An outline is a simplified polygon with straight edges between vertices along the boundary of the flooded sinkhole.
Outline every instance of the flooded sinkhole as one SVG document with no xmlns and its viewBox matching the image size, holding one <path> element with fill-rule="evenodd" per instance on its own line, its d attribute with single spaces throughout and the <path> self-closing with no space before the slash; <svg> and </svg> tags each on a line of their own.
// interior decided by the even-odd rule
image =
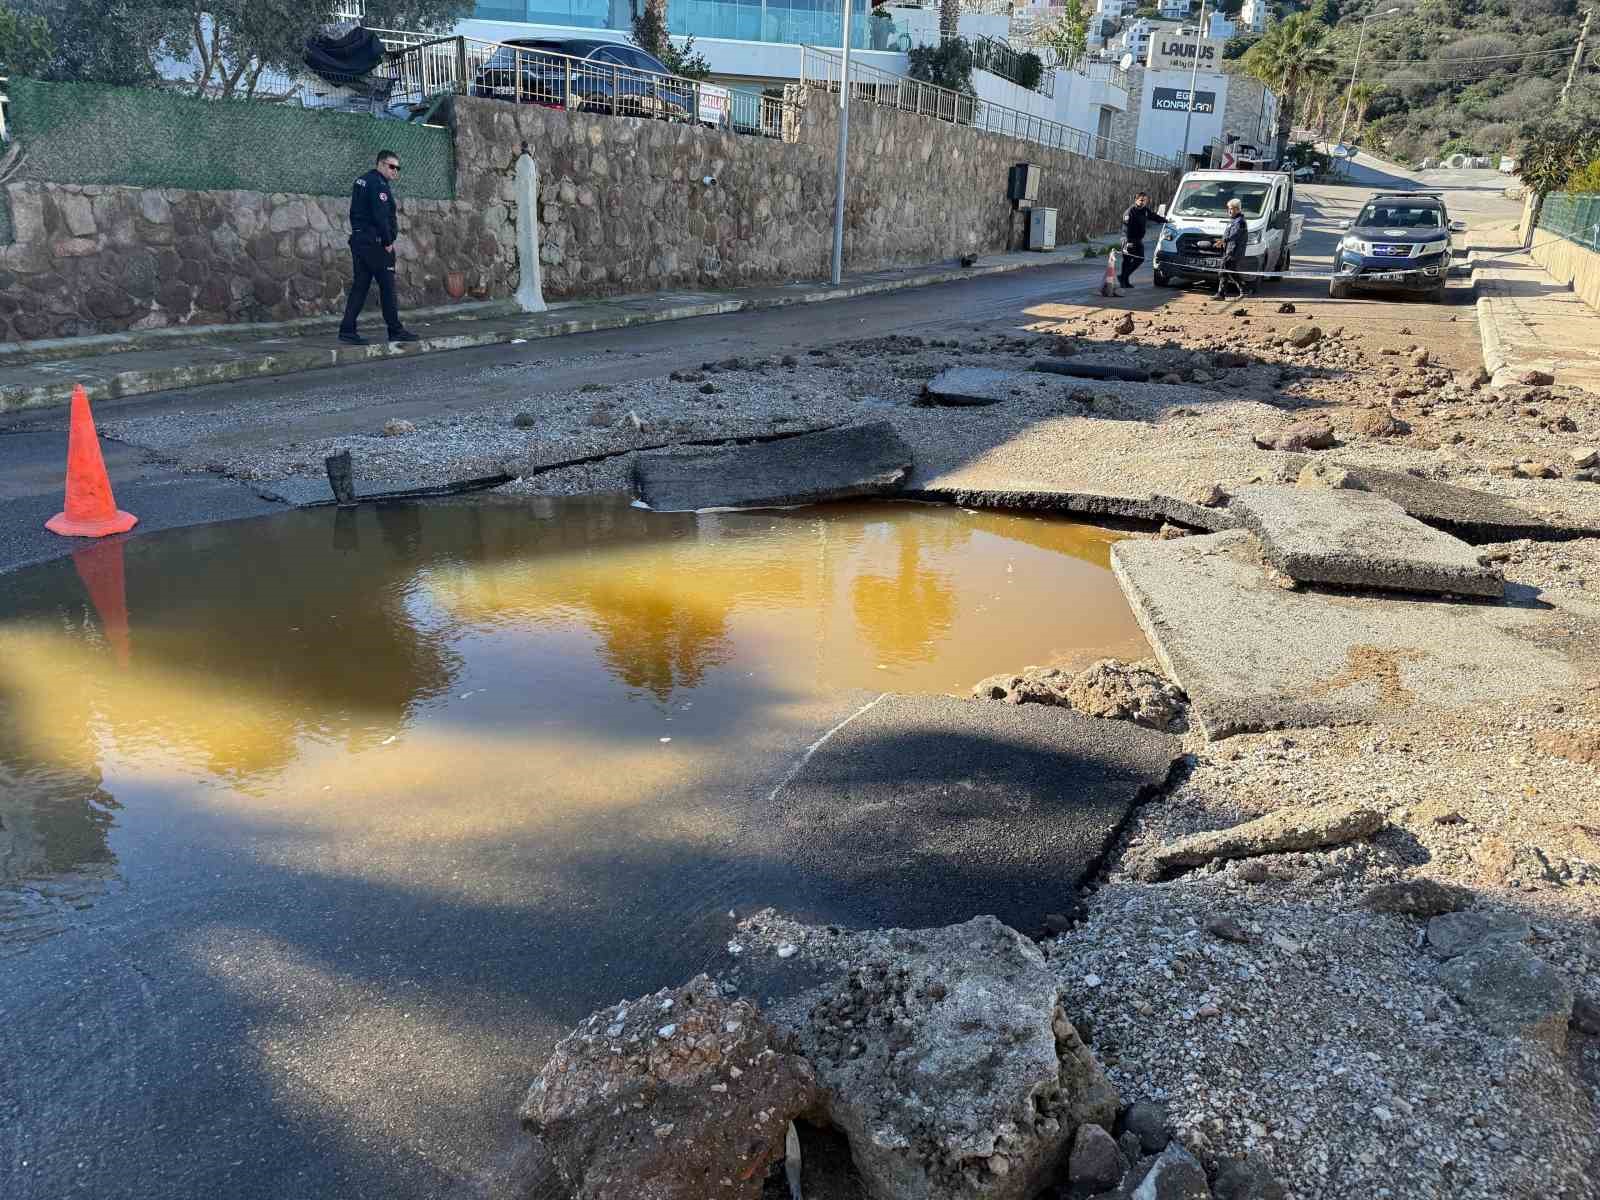
<svg viewBox="0 0 1600 1200">
<path fill-rule="evenodd" d="M 864 504 L 789 511 L 659 515 L 609 497 L 307 510 L 90 546 L 70 558 L 0 578 L 0 947 L 15 951 L 117 893 L 179 895 L 221 885 L 285 887 L 284 873 L 493 908 L 545 905 L 626 914 L 642 928 L 730 904 L 744 804 L 863 696 L 885 691 L 965 693 L 981 676 L 1030 664 L 1144 656 L 1147 647 L 1107 566 L 1113 532 L 1065 520 L 908 504 Z M 684 887 L 670 864 L 709 848 L 717 861 Z"/>
</svg>

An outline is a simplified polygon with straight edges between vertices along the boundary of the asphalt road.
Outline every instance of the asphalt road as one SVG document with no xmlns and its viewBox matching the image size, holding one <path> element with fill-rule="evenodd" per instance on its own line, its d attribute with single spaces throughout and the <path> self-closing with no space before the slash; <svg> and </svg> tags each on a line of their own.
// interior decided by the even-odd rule
<svg viewBox="0 0 1600 1200">
<path fill-rule="evenodd" d="M 143 821 L 123 893 L 84 912 L 69 932 L 0 961 L 0 1193 L 6 1200 L 383 1197 L 387 1200 L 504 1195 L 519 1137 L 510 1113 L 557 1032 L 601 1003 L 676 982 L 715 960 L 727 905 L 778 902 L 800 881 L 782 860 L 732 871 L 724 842 L 706 836 L 673 855 L 634 860 L 602 844 L 591 862 L 569 864 L 571 893 L 441 895 L 376 835 L 351 844 L 226 820 L 203 805 L 148 789 L 122 798 L 171 819 Z M 1097 266 L 1047 269 L 819 306 L 729 316 L 392 362 L 126 401 L 122 410 L 183 415 L 225 408 L 238 414 L 232 444 L 281 438 L 287 421 L 310 436 L 371 427 L 375 415 L 405 417 L 671 370 L 734 353 L 768 353 L 893 332 L 934 335 L 1024 325 L 1029 305 L 1093 293 Z M 36 530 L 58 502 L 66 413 L 53 411 L 0 424 L 0 573 L 69 549 Z M 770 796 L 810 741 L 855 709 L 860 697 L 836 697 L 729 753 L 714 786 L 684 784 L 670 802 L 705 829 L 734 828 L 761 815 L 748 798 Z M 107 450 L 122 502 L 145 518 L 139 533 L 273 510 L 242 485 L 185 473 L 128 446 Z M 1018 912 L 1059 907 L 1069 864 L 1043 856 L 1015 878 L 995 880 L 982 834 L 945 846 L 949 859 L 1008 889 Z M 1311 219 L 1300 262 L 1326 260 L 1343 221 L 1373 187 L 1399 185 L 1375 165 L 1353 183 L 1300 189 Z M 919 880 L 901 903 L 879 897 L 870 909 L 960 920 L 937 904 L 937 881 Z M 1465 216 L 1494 209 L 1493 180 L 1451 179 L 1451 205 Z M 647 941 L 632 913 L 662 909 L 683 914 L 674 938 Z M 485 861 L 511 879 L 539 848 L 484 846 Z M 807 844 L 808 864 L 851 860 L 853 833 L 841 822 L 834 846 Z M 917 747 L 917 728 L 877 730 L 885 747 Z M 1284 284 L 1284 295 L 1327 296 L 1315 283 Z M 382 883 L 348 865 L 383 860 Z M 827 896 L 853 896 L 854 881 L 843 877 Z M 1145 286 L 1141 307 L 1164 297 Z M 916 843 L 914 823 L 897 834 Z"/>
</svg>

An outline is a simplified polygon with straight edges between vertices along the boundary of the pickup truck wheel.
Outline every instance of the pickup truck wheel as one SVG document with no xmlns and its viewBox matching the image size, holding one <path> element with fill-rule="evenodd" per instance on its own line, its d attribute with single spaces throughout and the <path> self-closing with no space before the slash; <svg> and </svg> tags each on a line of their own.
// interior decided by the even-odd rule
<svg viewBox="0 0 1600 1200">
<path fill-rule="evenodd" d="M 1339 282 L 1330 282 L 1329 287 L 1329 299 L 1340 300 L 1348 299 L 1351 295 L 1349 287 L 1347 284 Z"/>
<path fill-rule="evenodd" d="M 1153 270 L 1153 281 L 1155 286 L 1160 287 L 1164 287 L 1171 286 L 1172 281 L 1166 273 L 1160 270 Z"/>
</svg>

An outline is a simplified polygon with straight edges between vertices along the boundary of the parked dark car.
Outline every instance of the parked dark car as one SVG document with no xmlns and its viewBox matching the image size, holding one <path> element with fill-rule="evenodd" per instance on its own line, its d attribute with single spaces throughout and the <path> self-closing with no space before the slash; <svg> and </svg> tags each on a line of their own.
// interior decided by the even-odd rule
<svg viewBox="0 0 1600 1200">
<path fill-rule="evenodd" d="M 1374 193 L 1342 237 L 1334 257 L 1335 275 L 1329 286 L 1330 298 L 1346 298 L 1353 289 L 1393 290 L 1424 294 L 1435 300 L 1443 300 L 1453 257 L 1452 233 L 1463 232 L 1465 223 L 1450 220 L 1444 201 L 1437 192 L 1408 192 Z"/>
<path fill-rule="evenodd" d="M 659 59 L 636 47 L 609 41 L 586 39 L 510 39 L 491 55 L 475 73 L 469 94 L 565 108 L 580 108 L 617 115 L 687 118 L 696 111 L 695 85 L 675 77 Z"/>
</svg>

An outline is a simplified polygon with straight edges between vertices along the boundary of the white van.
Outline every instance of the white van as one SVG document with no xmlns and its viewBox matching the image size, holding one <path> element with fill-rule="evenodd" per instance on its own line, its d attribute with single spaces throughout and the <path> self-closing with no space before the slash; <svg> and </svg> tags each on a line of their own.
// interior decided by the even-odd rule
<svg viewBox="0 0 1600 1200">
<path fill-rule="evenodd" d="M 1197 279 L 1215 282 L 1222 257 L 1212 244 L 1223 235 L 1228 225 L 1227 204 L 1230 199 L 1239 199 L 1249 232 L 1244 271 L 1280 273 L 1290 268 L 1293 248 L 1300 242 L 1305 218 L 1294 213 L 1294 180 L 1288 172 L 1248 172 L 1232 170 L 1210 170 L 1185 173 L 1172 203 L 1158 210 L 1168 218 L 1157 243 L 1152 264 L 1156 285 L 1167 286 Z"/>
</svg>

